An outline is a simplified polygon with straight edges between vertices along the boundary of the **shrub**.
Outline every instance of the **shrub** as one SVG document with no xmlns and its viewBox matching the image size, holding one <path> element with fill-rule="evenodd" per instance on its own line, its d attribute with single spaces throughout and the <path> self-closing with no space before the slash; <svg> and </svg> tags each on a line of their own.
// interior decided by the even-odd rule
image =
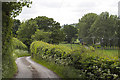
<svg viewBox="0 0 120 80">
<path fill-rule="evenodd" d="M 91 46 L 89 47 L 91 51 L 95 51 L 94 47 Z"/>
<path fill-rule="evenodd" d="M 13 56 L 16 58 L 25 56 L 29 56 L 31 55 L 27 53 L 29 52 L 27 51 L 17 49 L 13 51 Z"/>
<path fill-rule="evenodd" d="M 15 49 L 21 49 L 26 50 L 27 48 L 28 47 L 19 40 L 17 38 L 13 37 L 12 40 L 14 50 Z"/>
</svg>

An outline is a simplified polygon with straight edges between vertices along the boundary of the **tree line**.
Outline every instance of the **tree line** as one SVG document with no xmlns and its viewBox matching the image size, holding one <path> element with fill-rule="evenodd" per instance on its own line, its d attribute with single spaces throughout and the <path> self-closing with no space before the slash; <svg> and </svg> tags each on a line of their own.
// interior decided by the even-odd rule
<svg viewBox="0 0 120 80">
<path fill-rule="evenodd" d="M 34 18 L 32 18 L 21 23 L 20 20 L 14 20 L 13 31 L 14 36 L 16 37 L 24 43 L 29 47 L 32 42 L 36 40 L 41 40 L 45 42 L 47 42 L 53 44 L 59 44 L 61 42 L 72 43 L 76 41 L 77 38 L 82 44 L 83 42 L 89 45 L 97 43 L 99 43 L 104 46 L 118 46 L 118 42 L 119 38 L 118 33 L 119 35 L 119 25 L 120 21 L 116 15 L 111 15 L 107 12 L 103 12 L 99 15 L 98 15 L 94 13 L 90 13 L 86 14 L 80 19 L 79 18 L 79 22 L 75 24 L 66 24 L 62 26 L 60 26 L 60 23 L 55 21 L 54 20 L 53 18 L 49 18 L 45 16 L 39 16 L 33 19 Z"/>
<path fill-rule="evenodd" d="M 104 46 L 118 46 L 118 42 L 119 36 L 118 37 L 119 31 L 118 32 L 119 28 L 119 20 L 117 16 L 115 15 L 111 15 L 107 12 L 103 12 L 99 15 L 92 13 L 87 14 L 79 20 L 78 26 L 79 32 L 78 30 L 79 38 L 80 39 L 81 39 L 85 41 L 85 42 L 89 44 L 93 44 L 93 40 L 93 38 L 95 42 L 94 43 L 98 43 L 98 42 L 102 44 Z"/>
</svg>

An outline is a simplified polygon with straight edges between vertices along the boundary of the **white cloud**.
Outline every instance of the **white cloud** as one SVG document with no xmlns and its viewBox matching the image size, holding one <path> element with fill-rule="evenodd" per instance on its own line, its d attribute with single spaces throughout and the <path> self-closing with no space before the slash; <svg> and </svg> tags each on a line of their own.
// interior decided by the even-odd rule
<svg viewBox="0 0 120 80">
<path fill-rule="evenodd" d="M 65 24 L 69 24 L 76 23 L 78 22 L 78 18 L 79 19 L 83 16 L 85 15 L 83 14 L 92 13 L 90 12 L 100 14 L 102 12 L 108 11 L 110 14 L 117 15 L 118 13 L 118 1 L 120 0 L 106 0 L 100 1 L 102 0 L 38 0 L 40 1 L 36 0 L 33 0 L 33 4 L 32 4 L 31 8 L 25 8 L 27 7 L 23 8 L 23 9 L 22 13 L 17 17 L 15 18 L 22 20 L 20 21 L 27 19 L 34 18 L 38 16 L 46 16 L 52 18 L 57 21 L 61 23 L 61 25 Z"/>
</svg>

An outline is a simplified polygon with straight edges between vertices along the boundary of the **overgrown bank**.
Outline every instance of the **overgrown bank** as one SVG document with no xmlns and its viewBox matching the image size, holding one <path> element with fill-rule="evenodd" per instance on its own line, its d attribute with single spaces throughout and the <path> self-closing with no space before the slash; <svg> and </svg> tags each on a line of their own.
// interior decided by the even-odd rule
<svg viewBox="0 0 120 80">
<path fill-rule="evenodd" d="M 93 53 L 92 49 L 87 49 L 83 46 L 80 48 L 76 50 L 71 50 L 70 48 L 62 46 L 54 45 L 50 44 L 40 41 L 36 41 L 32 43 L 30 47 L 31 53 L 32 57 L 33 55 L 33 60 L 34 60 L 46 66 L 52 70 L 53 70 L 61 76 L 61 77 L 66 78 L 71 78 L 71 74 L 75 74 L 76 75 L 72 75 L 72 79 L 73 78 L 77 77 L 75 78 L 88 79 L 114 79 L 112 80 L 119 79 L 120 77 L 120 64 L 118 58 L 112 59 L 103 58 L 98 56 L 92 56 L 91 54 Z M 63 73 L 62 71 L 64 71 L 64 75 Z"/>
<path fill-rule="evenodd" d="M 14 50 L 12 40 L 13 34 L 12 36 L 13 31 L 12 33 L 13 19 L 13 17 L 15 17 L 21 13 L 23 5 L 24 6 L 25 6 L 29 7 L 29 3 L 30 4 L 32 3 L 20 2 L 3 2 L 1 3 L 0 3 L 2 6 L 2 40 L 1 38 L 2 42 L 2 78 L 9 78 L 13 77 L 13 76 L 16 71 L 16 67 L 15 60 L 13 56 L 13 52 Z"/>
<path fill-rule="evenodd" d="M 3 62 L 2 69 L 3 67 L 2 77 L 5 78 L 13 78 L 15 73 L 17 72 L 17 66 L 15 62 L 15 59 L 19 58 L 17 57 L 29 56 L 31 55 L 27 53 L 29 52 L 25 50 L 27 50 L 27 46 L 21 42 L 21 41 L 16 38 L 13 37 L 11 40 L 11 45 L 10 49 L 8 48 L 11 52 L 11 54 L 8 54 L 3 57 L 3 61 L 1 62 Z"/>
</svg>

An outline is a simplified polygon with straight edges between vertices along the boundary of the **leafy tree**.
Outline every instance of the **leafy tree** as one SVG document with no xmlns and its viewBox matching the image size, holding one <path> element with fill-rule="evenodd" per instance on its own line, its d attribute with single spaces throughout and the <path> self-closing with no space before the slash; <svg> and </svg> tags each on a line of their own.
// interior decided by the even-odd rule
<svg viewBox="0 0 120 80">
<path fill-rule="evenodd" d="M 38 27 L 36 21 L 32 19 L 29 20 L 21 23 L 20 27 L 18 29 L 17 34 L 17 38 L 22 41 L 22 42 L 28 46 L 28 50 L 30 46 L 30 45 L 32 42 L 31 36 L 33 35 Z"/>
<path fill-rule="evenodd" d="M 102 12 L 98 17 L 92 26 L 90 30 L 91 34 L 91 35 L 96 37 L 96 40 L 101 41 L 102 37 L 104 40 L 104 45 L 107 45 L 105 46 L 110 45 L 108 43 L 110 40 L 115 38 L 116 36 L 116 27 L 117 25 L 116 24 L 117 16 L 111 15 L 110 16 L 108 12 Z"/>
<path fill-rule="evenodd" d="M 63 29 L 65 36 L 66 41 L 69 43 L 71 43 L 71 42 L 73 38 L 76 39 L 77 38 L 76 34 L 78 33 L 77 28 L 73 27 L 75 26 L 68 25 L 64 25 Z"/>
<path fill-rule="evenodd" d="M 49 42 L 50 40 L 50 38 L 51 32 L 45 32 L 44 30 L 40 30 L 38 28 L 34 35 L 33 35 L 30 37 L 34 40 L 41 41 L 41 40 L 45 42 Z"/>
<path fill-rule="evenodd" d="M 17 33 L 16 33 L 21 23 L 20 20 L 16 19 L 14 19 L 13 22 L 13 36 L 16 37 L 17 35 Z"/>
<path fill-rule="evenodd" d="M 31 19 L 27 21 L 22 23 L 19 28 L 17 32 L 18 36 L 17 36 L 19 40 L 20 40 L 29 47 L 32 41 L 32 39 L 37 40 L 41 40 L 48 41 L 50 43 L 58 43 L 62 41 L 60 40 L 63 40 L 62 32 L 60 30 L 61 26 L 59 25 L 61 24 L 55 21 L 51 18 L 50 18 L 43 16 L 39 17 L 41 16 L 38 17 L 34 19 L 31 18 Z M 50 35 L 50 39 L 48 39 L 49 35 Z M 36 32 L 36 31 L 38 28 L 39 30 Z M 43 30 L 45 31 L 40 31 Z M 47 35 L 48 33 L 48 36 L 46 36 Z M 45 35 L 46 37 L 45 39 Z"/>
<path fill-rule="evenodd" d="M 53 18 L 49 18 L 45 16 L 39 16 L 34 19 L 37 23 L 38 27 L 38 29 L 42 30 L 40 29 L 42 29 L 46 32 L 51 32 L 50 40 L 49 43 L 52 43 L 55 44 L 53 43 L 57 44 L 62 41 L 64 40 L 64 34 L 63 33 L 60 29 L 61 27 L 59 22 L 54 21 L 54 19 Z"/>
<path fill-rule="evenodd" d="M 117 42 L 119 49 L 119 53 L 120 51 L 120 18 L 118 18 L 117 23 L 118 24 L 117 28 L 116 32 L 117 31 L 118 43 Z M 120 53 L 119 56 L 120 58 Z"/>
<path fill-rule="evenodd" d="M 22 11 L 22 7 L 26 6 L 30 7 L 29 6 L 30 3 L 20 2 L 3 2 L 2 5 L 2 78 L 9 78 L 13 77 L 14 71 L 15 73 L 15 68 L 14 63 L 15 65 L 12 55 L 12 50 L 13 52 L 12 43 L 12 24 L 13 26 L 12 22 L 13 24 L 12 18 L 17 16 Z"/>
<path fill-rule="evenodd" d="M 97 17 L 97 14 L 93 13 L 89 13 L 85 15 L 80 19 L 79 18 L 79 22 L 77 26 L 78 30 L 79 39 L 83 39 L 85 42 L 89 43 L 93 42 L 90 40 L 92 40 L 91 38 L 92 36 L 90 34 L 90 30 L 91 26 L 95 21 Z"/>
<path fill-rule="evenodd" d="M 60 42 L 64 41 L 65 37 L 65 36 L 63 32 L 64 31 L 62 31 L 59 29 L 54 29 L 53 31 L 52 29 L 51 37 L 50 35 L 51 41 L 49 43 L 55 44 L 59 44 Z"/>
<path fill-rule="evenodd" d="M 54 20 L 53 18 L 49 18 L 45 16 L 39 16 L 34 19 L 37 23 L 38 27 L 38 29 L 44 29 L 44 31 L 48 31 L 54 28 L 59 28 L 60 30 L 61 26 L 60 28 L 60 23 L 59 23 L 55 21 Z"/>
</svg>

